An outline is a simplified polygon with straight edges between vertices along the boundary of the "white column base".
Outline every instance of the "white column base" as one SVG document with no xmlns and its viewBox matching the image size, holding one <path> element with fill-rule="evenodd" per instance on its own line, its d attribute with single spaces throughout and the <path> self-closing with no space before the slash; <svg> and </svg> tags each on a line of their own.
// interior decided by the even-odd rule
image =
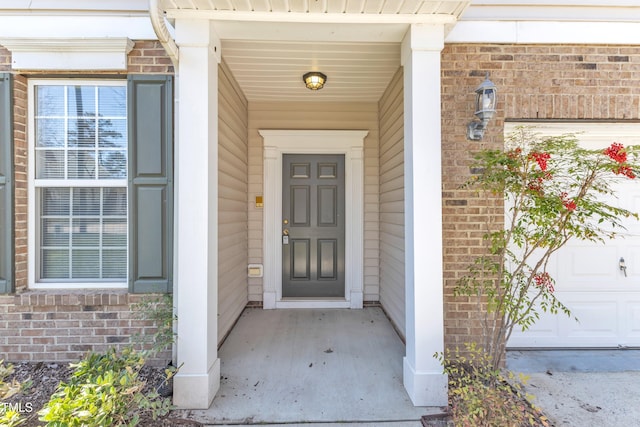
<svg viewBox="0 0 640 427">
<path fill-rule="evenodd" d="M 435 406 L 439 407 L 448 405 L 448 379 L 447 375 L 441 372 L 416 372 L 405 356 L 403 360 L 403 382 L 406 390 L 414 406 Z"/>
<path fill-rule="evenodd" d="M 208 409 L 212 402 L 220 386 L 220 359 L 217 358 L 206 374 L 183 374 L 179 371 L 173 379 L 173 404 L 180 409 Z"/>
<path fill-rule="evenodd" d="M 276 292 L 263 292 L 263 309 L 276 309 L 277 307 L 277 297 Z"/>
<path fill-rule="evenodd" d="M 352 291 L 350 294 L 350 309 L 362 309 L 363 307 L 363 292 L 356 291 Z"/>
</svg>

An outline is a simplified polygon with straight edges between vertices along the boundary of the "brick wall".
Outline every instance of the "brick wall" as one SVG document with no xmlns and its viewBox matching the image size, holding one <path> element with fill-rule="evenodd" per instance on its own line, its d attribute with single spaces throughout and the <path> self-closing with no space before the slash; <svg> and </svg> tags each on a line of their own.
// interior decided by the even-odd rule
<svg viewBox="0 0 640 427">
<path fill-rule="evenodd" d="M 480 198 L 471 191 L 460 189 L 460 185 L 470 176 L 469 168 L 470 152 L 486 147 L 501 148 L 503 141 L 503 128 L 505 119 L 549 119 L 594 120 L 604 119 L 627 120 L 640 118 L 640 50 L 631 46 L 609 46 L 493 45 L 454 45 L 445 45 L 442 56 L 443 212 L 444 218 L 445 324 L 445 343 L 449 347 L 472 340 L 480 334 L 475 305 L 463 298 L 454 298 L 452 289 L 457 280 L 464 274 L 469 263 L 484 250 L 482 236 L 486 221 L 502 222 L 503 208 L 501 198 L 489 200 Z M 498 111 L 495 119 L 490 123 L 482 141 L 468 141 L 465 136 L 467 123 L 473 119 L 474 90 L 484 79 L 486 71 L 490 71 L 490 78 L 498 87 Z"/>
<path fill-rule="evenodd" d="M 28 195 L 27 154 L 27 81 L 26 76 L 14 75 L 14 107 L 13 111 L 14 117 L 14 203 L 15 215 L 14 219 L 15 229 L 15 268 L 14 277 L 16 290 L 20 291 L 27 289 L 27 277 L 28 251 L 27 247 Z"/>
<path fill-rule="evenodd" d="M 135 336 L 152 336 L 156 330 L 151 321 L 141 319 L 133 310 L 133 305 L 153 296 L 133 295 L 123 291 L 34 291 L 13 295 L 0 295 L 0 360 L 15 361 L 71 361 L 78 360 L 88 351 L 100 352 L 114 346 L 120 347 L 136 342 Z M 171 359 L 169 351 L 159 355 L 157 362 L 164 363 Z"/>
<path fill-rule="evenodd" d="M 174 69 L 171 61 L 158 41 L 136 41 L 133 49 L 128 56 L 128 65 L 127 74 L 173 74 Z"/>
<path fill-rule="evenodd" d="M 39 77 L 44 73 L 31 72 L 23 74 L 14 74 L 14 111 L 15 219 L 15 279 L 17 295 L 0 295 L 0 358 L 9 361 L 77 361 L 87 350 L 100 351 L 115 345 L 121 347 L 132 342 L 131 337 L 141 334 L 149 336 L 156 332 L 150 322 L 138 319 L 132 311 L 132 305 L 142 300 L 143 296 L 128 294 L 124 291 L 66 291 L 62 290 L 42 291 L 28 291 L 28 263 L 27 234 L 28 230 L 27 121 L 27 85 L 29 76 Z M 129 56 L 127 72 L 120 73 L 168 74 L 173 73 L 173 67 L 158 41 L 137 41 Z M 11 71 L 11 53 L 0 46 L 0 71 Z M 64 76 L 75 74 L 98 76 L 112 73 L 83 71 L 70 73 L 64 71 Z M 163 362 L 171 358 L 169 352 L 159 355 L 157 361 Z M 51 76 L 52 72 L 46 71 L 47 76 Z"/>
<path fill-rule="evenodd" d="M 1 46 L 0 47 L 0 72 L 4 72 L 11 71 L 11 55 L 9 51 L 5 48 Z"/>
</svg>

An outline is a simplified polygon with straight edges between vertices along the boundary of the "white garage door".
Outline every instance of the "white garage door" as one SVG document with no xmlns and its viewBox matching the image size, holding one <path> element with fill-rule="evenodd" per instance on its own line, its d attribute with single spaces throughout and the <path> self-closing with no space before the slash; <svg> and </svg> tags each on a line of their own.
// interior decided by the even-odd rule
<svg viewBox="0 0 640 427">
<path fill-rule="evenodd" d="M 572 312 L 578 321 L 563 314 L 554 315 L 542 313 L 540 320 L 526 332 L 514 331 L 508 345 L 512 348 L 563 348 L 640 347 L 640 222 L 631 219 L 625 221 L 626 230 L 623 237 L 600 244 L 574 241 L 559 251 L 551 262 L 549 272 L 556 280 L 556 295 Z M 602 123 L 535 123 L 536 131 L 546 135 L 583 132 L 577 136 L 583 146 L 594 149 L 605 148 L 613 142 L 619 142 L 626 146 L 640 144 L 640 124 Z M 619 199 L 610 200 L 611 204 L 636 212 L 640 212 L 640 178 L 623 182 L 615 188 Z M 521 123 L 506 123 L 505 132 L 510 132 L 516 125 L 532 125 Z M 620 269 L 621 257 L 626 265 L 626 273 Z"/>
</svg>

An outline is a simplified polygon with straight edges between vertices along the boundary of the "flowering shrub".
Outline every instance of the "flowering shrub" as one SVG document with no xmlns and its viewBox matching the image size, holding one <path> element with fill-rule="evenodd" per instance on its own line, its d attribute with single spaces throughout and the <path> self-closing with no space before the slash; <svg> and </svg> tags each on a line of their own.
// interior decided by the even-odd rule
<svg viewBox="0 0 640 427">
<path fill-rule="evenodd" d="M 636 178 L 638 152 L 636 147 L 627 147 L 615 142 L 604 150 L 588 150 L 580 147 L 575 136 L 543 137 L 526 128 L 520 128 L 506 138 L 505 150 L 483 150 L 475 156 L 474 170 L 479 172 L 465 186 L 489 197 L 504 197 L 506 215 L 486 224 L 484 238 L 488 244 L 487 253 L 475 259 L 468 272 L 456 285 L 453 294 L 477 299 L 483 329 L 482 349 L 491 357 L 493 368 L 500 367 L 506 343 L 515 327 L 527 330 L 539 317 L 539 310 L 570 315 L 570 311 L 554 296 L 555 282 L 546 269 L 551 256 L 571 239 L 598 241 L 614 238 L 622 228 L 622 218 L 639 217 L 636 213 L 608 204 L 603 196 L 613 196 L 615 181 Z"/>
<path fill-rule="evenodd" d="M 455 426 L 468 427 L 483 426 L 481 427 L 528 426 L 548 427 L 550 425 L 547 418 L 536 408 L 529 403 L 531 396 L 524 392 L 521 383 L 525 383 L 528 378 L 522 374 L 516 375 L 510 372 L 504 373 L 497 369 L 492 368 L 490 356 L 477 347 L 476 343 L 465 344 L 464 352 L 459 349 L 449 350 L 437 356 L 448 376 L 450 391 L 451 413 Z"/>
</svg>

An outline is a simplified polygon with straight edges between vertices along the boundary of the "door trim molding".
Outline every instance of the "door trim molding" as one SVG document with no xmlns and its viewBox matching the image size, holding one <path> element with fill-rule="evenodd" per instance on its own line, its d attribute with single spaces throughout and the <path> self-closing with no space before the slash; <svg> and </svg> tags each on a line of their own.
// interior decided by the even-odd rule
<svg viewBox="0 0 640 427">
<path fill-rule="evenodd" d="M 264 141 L 263 164 L 264 205 L 263 216 L 263 258 L 264 266 L 263 289 L 263 309 L 290 308 L 363 308 L 364 227 L 364 139 L 368 134 L 367 130 L 258 130 Z M 282 162 L 283 154 L 345 154 L 345 299 L 282 299 L 282 255 L 281 234 L 282 212 Z"/>
</svg>

